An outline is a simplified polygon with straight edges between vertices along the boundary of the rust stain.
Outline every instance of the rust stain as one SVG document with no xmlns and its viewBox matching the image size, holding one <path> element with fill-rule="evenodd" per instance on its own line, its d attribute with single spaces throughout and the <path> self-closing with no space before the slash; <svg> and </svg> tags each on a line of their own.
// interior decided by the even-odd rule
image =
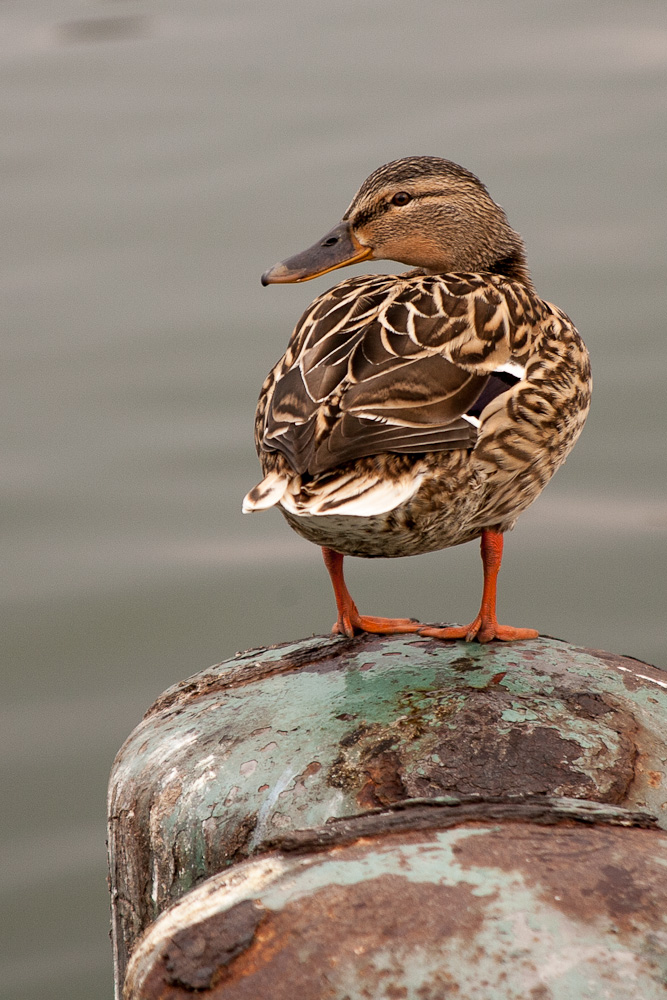
<svg viewBox="0 0 667 1000">
<path fill-rule="evenodd" d="M 595 768 L 595 752 L 585 750 L 577 740 L 567 735 L 567 718 L 560 728 L 537 721 L 525 726 L 505 722 L 502 713 L 513 706 L 514 696 L 496 685 L 493 689 L 468 689 L 461 705 L 451 690 L 427 692 L 412 691 L 403 696 L 406 711 L 388 726 L 362 724 L 340 739 L 340 751 L 326 775 L 328 783 L 353 795 L 360 807 L 371 808 L 394 803 L 406 797 L 431 797 L 446 794 L 496 796 L 559 795 L 616 803 L 623 801 L 634 778 L 636 749 L 634 738 L 637 728 L 634 718 L 603 697 L 585 692 L 554 693 L 576 719 L 604 720 L 601 726 L 615 737 L 618 747 L 612 766 Z M 586 773 L 587 764 L 592 765 L 595 778 Z M 415 754 L 415 741 L 424 738 Z"/>
<path fill-rule="evenodd" d="M 206 920 L 184 929 L 174 935 L 164 949 L 158 962 L 153 966 L 144 986 L 143 994 L 146 998 L 174 996 L 173 987 L 181 988 L 189 993 L 208 993 L 215 979 L 220 977 L 220 972 L 252 945 L 257 929 L 267 913 L 257 901 L 245 900 L 227 911 L 215 914 Z"/>
<path fill-rule="evenodd" d="M 659 770 L 654 770 L 646 767 L 647 764 L 650 760 L 650 756 L 646 753 L 638 753 L 635 766 L 637 775 L 641 775 L 645 776 L 646 783 L 651 788 L 659 788 L 662 784 L 664 780 L 664 772 Z"/>
<path fill-rule="evenodd" d="M 530 729 L 515 726 L 507 734 L 496 730 L 499 720 L 483 710 L 476 717 L 472 709 L 466 713 L 456 731 L 438 740 L 433 749 L 440 759 L 440 763 L 423 762 L 423 775 L 411 776 L 407 788 L 412 796 L 431 796 L 444 793 L 479 794 L 494 796 L 513 794 L 558 794 L 584 798 L 598 798 L 593 780 L 578 769 L 575 763 L 582 755 L 581 746 L 574 741 L 562 738 L 555 729 L 540 726 Z M 615 794 L 611 801 L 618 801 Z"/>
<path fill-rule="evenodd" d="M 257 823 L 258 816 L 257 812 L 253 812 L 240 820 L 231 830 L 226 829 L 223 836 L 218 825 L 224 823 L 222 819 L 211 818 L 211 826 L 204 826 L 204 833 L 206 849 L 205 858 L 205 868 L 207 872 L 221 871 L 232 864 L 246 859 L 250 853 L 249 845 Z"/>
<path fill-rule="evenodd" d="M 175 780 L 166 785 L 157 792 L 151 804 L 150 811 L 150 820 L 151 826 L 159 827 L 164 817 L 169 814 L 182 795 L 182 784 L 181 780 Z"/>
<path fill-rule="evenodd" d="M 555 794 L 607 802 L 622 802 L 634 777 L 635 744 L 633 737 L 637 727 L 632 716 L 607 703 L 603 698 L 585 693 L 554 694 L 555 698 L 561 697 L 574 716 L 592 719 L 605 715 L 604 726 L 617 734 L 619 747 L 613 767 L 600 772 L 594 781 L 585 771 L 586 765 L 579 762 L 588 755 L 575 739 L 562 734 L 561 729 L 547 724 L 508 726 L 501 717 L 511 703 L 511 695 L 496 687 L 494 691 L 481 690 L 469 692 L 463 709 L 454 716 L 455 730 L 442 727 L 431 749 L 431 758 L 423 760 L 421 770 L 405 781 L 408 792 L 412 796 L 441 794 L 522 795 Z M 567 720 L 562 727 L 567 734 Z"/>
<path fill-rule="evenodd" d="M 461 656 L 449 662 L 452 670 L 463 673 L 475 671 L 475 670 L 479 669 L 479 665 L 471 656 Z"/>
<path fill-rule="evenodd" d="M 279 799 L 288 799 L 294 796 L 299 797 L 308 794 L 307 781 L 321 770 L 322 766 L 320 762 L 316 761 L 311 761 L 301 773 L 295 776 L 293 785 L 280 793 Z M 273 820 L 277 824 L 277 818 L 279 814 L 275 814 Z M 287 825 L 290 825 L 291 820 L 286 816 Z"/>
<path fill-rule="evenodd" d="M 615 707 L 609 704 L 602 695 L 592 693 L 584 691 L 574 693 L 563 697 L 563 701 L 572 712 L 577 716 L 587 718 L 592 720 L 604 715 L 608 715 L 614 711 Z M 632 729 L 637 729 L 631 717 L 624 717 L 624 722 L 629 722 Z"/>
<path fill-rule="evenodd" d="M 197 932 L 207 940 L 224 933 L 224 961 L 207 970 L 208 985 L 194 987 L 205 1000 L 248 1000 L 271 996 L 272 1000 L 317 1000 L 334 995 L 328 971 L 338 966 L 352 970 L 362 990 L 365 982 L 377 995 L 378 987 L 388 999 L 405 997 L 402 957 L 418 949 L 438 951 L 446 938 L 457 938 L 471 945 L 485 920 L 485 910 L 495 896 L 474 896 L 469 885 L 443 886 L 412 882 L 400 875 L 383 875 L 371 880 L 347 886 L 333 885 L 285 906 L 280 912 L 265 912 L 255 925 L 252 940 L 229 961 L 227 941 L 238 936 L 228 934 L 223 922 L 211 935 L 205 926 Z M 176 1000 L 189 994 L 174 990 L 174 972 L 163 965 L 152 972 L 150 987 L 142 992 L 142 1000 Z M 430 997 L 449 995 L 456 986 L 453 976 L 443 968 L 429 975 Z M 373 961 L 376 955 L 391 956 L 389 963 Z M 255 915 L 245 915 L 248 925 Z M 246 931 L 243 944 L 250 938 Z"/>
<path fill-rule="evenodd" d="M 663 925 L 667 884 L 666 870 L 655 857 L 660 845 L 654 836 L 638 829 L 597 826 L 562 825 L 548 829 L 529 824 L 516 823 L 511 840 L 499 829 L 460 840 L 454 848 L 455 857 L 464 868 L 493 867 L 509 872 L 519 872 L 528 885 L 537 888 L 542 899 L 575 920 L 589 922 L 605 918 L 622 935 L 643 928 L 650 933 Z"/>
<path fill-rule="evenodd" d="M 356 799 L 359 806 L 363 808 L 373 808 L 393 804 L 407 797 L 405 787 L 399 773 L 400 767 L 400 758 L 397 752 L 392 750 L 386 750 L 374 756 L 361 767 L 367 776 L 367 780 L 358 793 Z"/>
<path fill-rule="evenodd" d="M 399 734 L 394 731 L 386 736 L 384 728 L 378 725 L 370 726 L 363 724 L 340 740 L 341 751 L 329 770 L 327 780 L 330 785 L 344 789 L 355 796 L 358 805 L 363 808 L 374 808 L 395 803 L 408 796 L 401 776 L 401 757 L 396 747 L 400 740 Z"/>
<path fill-rule="evenodd" d="M 528 1000 L 553 1000 L 553 994 L 549 988 L 545 984 L 541 984 L 532 988 L 528 996 Z"/>
<path fill-rule="evenodd" d="M 304 770 L 299 777 L 303 782 L 309 777 L 313 776 L 320 771 L 322 766 L 320 762 L 316 761 L 312 761 Z"/>
</svg>

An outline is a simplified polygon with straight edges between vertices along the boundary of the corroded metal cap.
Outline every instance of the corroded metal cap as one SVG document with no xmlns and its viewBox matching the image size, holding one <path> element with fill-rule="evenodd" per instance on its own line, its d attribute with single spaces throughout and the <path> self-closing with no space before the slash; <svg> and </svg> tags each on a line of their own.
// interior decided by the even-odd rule
<svg viewBox="0 0 667 1000">
<path fill-rule="evenodd" d="M 663 673 L 639 661 L 575 647 L 547 637 L 514 645 L 469 646 L 418 637 L 360 637 L 353 640 L 320 637 L 271 649 L 249 651 L 199 674 L 165 692 L 119 752 L 112 774 L 109 795 L 109 843 L 114 937 L 118 990 L 140 934 L 170 905 L 203 880 L 235 864 L 234 873 L 255 870 L 238 863 L 286 844 L 290 837 L 311 837 L 311 850 L 343 850 L 327 844 L 323 832 L 359 813 L 384 817 L 372 837 L 390 836 L 395 809 L 417 809 L 416 798 L 442 804 L 442 797 L 532 807 L 537 800 L 567 797 L 648 812 L 665 826 L 667 795 L 663 775 L 667 749 L 667 681 Z M 626 831 L 634 836 L 663 839 L 659 832 Z M 312 830 L 321 831 L 314 847 Z"/>
<path fill-rule="evenodd" d="M 193 993 L 207 1000 L 383 1000 L 387 998 L 455 998 L 462 1000 L 662 1000 L 664 993 L 667 834 L 607 825 L 618 821 L 621 811 L 600 807 L 588 826 L 551 814 L 555 829 L 521 819 L 518 807 L 510 820 L 498 815 L 442 830 L 432 825 L 448 817 L 431 815 L 432 829 L 412 830 L 404 812 L 405 829 L 358 838 L 341 846 L 301 856 L 274 854 L 245 863 L 202 884 L 156 921 L 133 953 L 125 987 L 125 1000 L 191 1000 Z M 546 822 L 549 810 L 543 804 L 541 815 Z"/>
</svg>

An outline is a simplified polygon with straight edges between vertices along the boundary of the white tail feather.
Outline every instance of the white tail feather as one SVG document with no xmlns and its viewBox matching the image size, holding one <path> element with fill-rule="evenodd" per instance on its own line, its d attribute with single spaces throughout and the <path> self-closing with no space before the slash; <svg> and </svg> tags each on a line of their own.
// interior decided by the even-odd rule
<svg viewBox="0 0 667 1000">
<path fill-rule="evenodd" d="M 281 501 L 289 485 L 289 479 L 283 474 L 272 472 L 246 495 L 243 501 L 242 509 L 244 513 L 267 509 L 275 505 Z"/>
<path fill-rule="evenodd" d="M 366 480 L 350 477 L 345 480 L 332 481 L 329 488 L 319 488 L 316 494 L 309 496 L 302 493 L 295 495 L 288 491 L 283 496 L 280 502 L 284 509 L 298 516 L 315 516 L 342 515 L 362 517 L 369 517 L 386 513 L 410 499 L 418 490 L 423 477 L 419 476 L 406 476 L 397 481 L 378 480 L 370 483 Z"/>
</svg>

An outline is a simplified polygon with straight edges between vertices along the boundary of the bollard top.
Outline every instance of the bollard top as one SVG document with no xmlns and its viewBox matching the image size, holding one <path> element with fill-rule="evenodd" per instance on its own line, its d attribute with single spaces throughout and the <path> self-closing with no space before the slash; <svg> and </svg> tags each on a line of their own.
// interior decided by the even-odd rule
<svg viewBox="0 0 667 1000">
<path fill-rule="evenodd" d="M 628 657 L 577 647 L 548 636 L 517 644 L 444 643 L 422 638 L 365 636 L 350 640 L 318 636 L 298 642 L 246 651 L 174 685 L 156 700 L 117 756 L 110 781 L 110 807 L 125 785 L 150 773 L 164 799 L 189 793 L 180 780 L 186 774 L 211 806 L 211 816 L 223 813 L 257 817 L 249 840 L 255 848 L 269 831 L 315 825 L 330 817 L 385 805 L 412 796 L 450 794 L 556 794 L 616 803 L 653 812 L 667 827 L 667 790 L 661 776 L 667 733 L 667 673 Z M 282 827 L 270 821 L 277 811 L 285 821 Z"/>
<path fill-rule="evenodd" d="M 121 975 L 138 936 L 161 912 L 205 878 L 274 848 L 302 831 L 322 831 L 355 815 L 395 809 L 416 800 L 468 799 L 505 802 L 537 797 L 566 798 L 639 811 L 667 828 L 667 790 L 663 776 L 667 750 L 667 674 L 638 661 L 544 637 L 514 645 L 446 643 L 415 636 L 316 637 L 271 648 L 245 651 L 170 688 L 156 701 L 116 757 L 109 788 L 109 846 L 117 969 Z"/>
</svg>

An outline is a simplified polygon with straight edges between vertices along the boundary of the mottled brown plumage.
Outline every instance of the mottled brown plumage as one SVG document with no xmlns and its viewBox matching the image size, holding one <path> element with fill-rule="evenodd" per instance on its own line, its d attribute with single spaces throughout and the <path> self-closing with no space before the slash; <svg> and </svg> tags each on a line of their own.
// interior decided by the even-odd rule
<svg viewBox="0 0 667 1000">
<path fill-rule="evenodd" d="M 568 316 L 536 295 L 527 270 L 523 243 L 479 180 L 463 168 L 432 156 L 397 160 L 378 169 L 363 184 L 340 223 L 317 245 L 266 272 L 264 283 L 303 280 L 362 258 L 395 259 L 418 268 L 404 275 L 367 275 L 343 281 L 313 301 L 295 328 L 286 353 L 264 382 L 257 410 L 255 435 L 265 479 L 246 496 L 245 511 L 278 505 L 294 530 L 333 553 L 373 557 L 418 554 L 482 537 L 486 572 L 493 547 L 487 540 L 511 528 L 519 515 L 537 496 L 565 458 L 582 429 L 590 400 L 590 370 L 587 352 Z M 422 626 L 359 617 L 342 581 L 342 570 L 328 561 L 339 605 L 338 630 L 408 631 Z M 523 638 L 528 631 L 496 626 L 495 610 L 465 632 L 467 638 Z M 430 631 L 448 639 L 456 629 Z"/>
</svg>

